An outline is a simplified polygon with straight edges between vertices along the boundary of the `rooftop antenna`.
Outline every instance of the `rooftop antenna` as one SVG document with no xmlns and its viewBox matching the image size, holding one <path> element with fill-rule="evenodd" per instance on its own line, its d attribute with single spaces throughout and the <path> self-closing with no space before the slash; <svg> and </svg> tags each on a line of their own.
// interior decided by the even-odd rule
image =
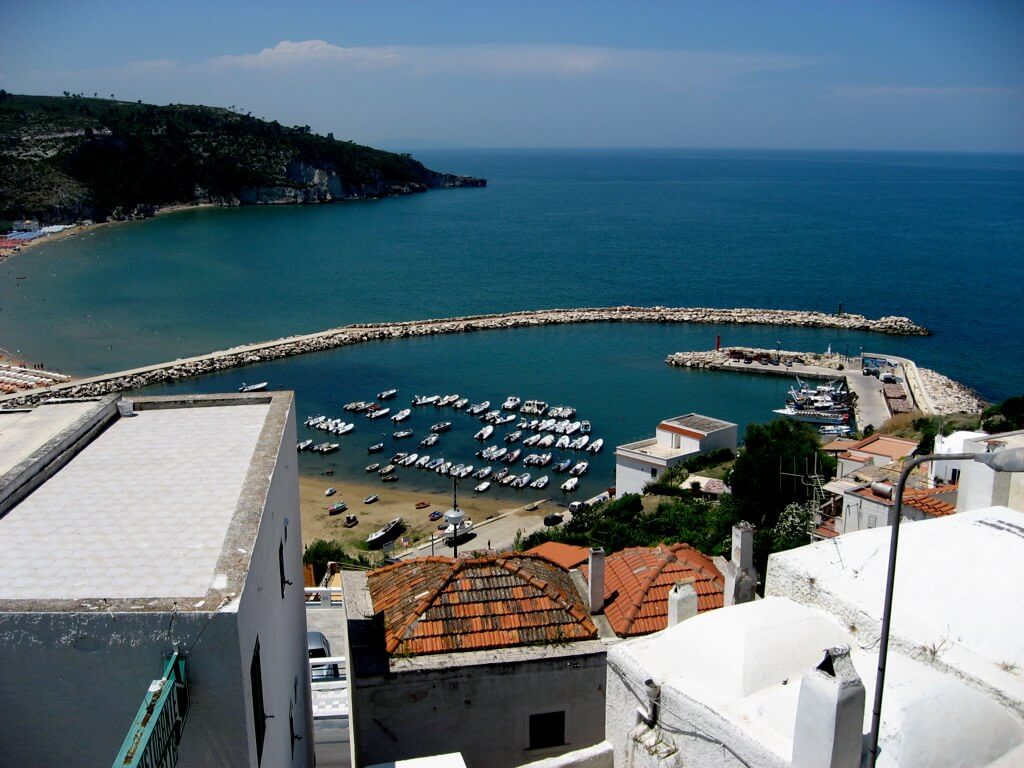
<svg viewBox="0 0 1024 768">
<path fill-rule="evenodd" d="M 464 522 L 465 518 L 465 513 L 459 509 L 457 502 L 457 491 L 458 479 L 454 477 L 452 479 L 453 486 L 452 495 L 452 507 L 449 511 L 445 513 L 445 520 L 452 528 L 452 535 L 453 557 L 458 558 L 458 540 L 460 529 Z"/>
</svg>

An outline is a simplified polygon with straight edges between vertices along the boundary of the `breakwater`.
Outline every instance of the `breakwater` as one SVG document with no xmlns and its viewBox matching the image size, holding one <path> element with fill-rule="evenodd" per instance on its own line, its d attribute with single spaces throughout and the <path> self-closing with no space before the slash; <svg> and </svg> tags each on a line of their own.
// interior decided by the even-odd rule
<svg viewBox="0 0 1024 768">
<path fill-rule="evenodd" d="M 690 308 L 621 306 L 617 307 L 537 310 L 391 323 L 353 324 L 316 333 L 245 345 L 197 356 L 79 380 L 0 399 L 0 406 L 29 405 L 51 397 L 90 397 L 139 388 L 158 383 L 183 379 L 277 359 L 367 342 L 425 336 L 565 324 L 611 322 L 771 325 L 776 326 L 843 329 L 895 335 L 929 335 L 929 331 L 906 318 L 892 316 L 874 319 L 854 314 L 832 315 L 826 313 L 792 310 Z"/>
</svg>

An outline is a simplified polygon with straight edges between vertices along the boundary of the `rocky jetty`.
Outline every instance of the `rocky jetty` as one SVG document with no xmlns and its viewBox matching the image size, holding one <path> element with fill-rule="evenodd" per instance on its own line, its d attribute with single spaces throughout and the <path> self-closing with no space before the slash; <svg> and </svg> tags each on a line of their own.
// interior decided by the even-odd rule
<svg viewBox="0 0 1024 768">
<path fill-rule="evenodd" d="M 237 367 L 355 344 L 420 336 L 552 325 L 607 322 L 736 324 L 750 324 L 849 329 L 901 335 L 926 335 L 929 331 L 904 317 L 886 317 L 875 320 L 859 315 L 831 315 L 817 312 L 752 309 L 678 308 L 621 306 L 601 308 L 555 309 L 469 316 L 385 324 L 355 324 L 313 334 L 242 346 L 195 357 L 91 378 L 38 390 L 15 397 L 0 398 L 0 406 L 26 405 L 52 397 L 89 397 L 139 388 L 158 383 L 189 378 Z"/>
<path fill-rule="evenodd" d="M 935 371 L 918 366 L 917 370 L 922 384 L 931 400 L 935 413 L 940 414 L 969 413 L 981 413 L 989 404 L 984 400 L 972 389 Z"/>
</svg>

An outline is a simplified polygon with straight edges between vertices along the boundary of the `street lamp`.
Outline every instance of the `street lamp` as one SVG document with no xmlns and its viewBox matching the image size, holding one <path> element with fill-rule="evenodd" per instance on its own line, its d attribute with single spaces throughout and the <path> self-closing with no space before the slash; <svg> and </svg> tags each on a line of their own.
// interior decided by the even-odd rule
<svg viewBox="0 0 1024 768">
<path fill-rule="evenodd" d="M 913 458 L 905 464 L 895 487 L 895 513 L 891 525 L 891 536 L 886 587 L 882 617 L 878 666 L 874 696 L 871 733 L 869 739 L 869 768 L 875 768 L 877 758 L 881 711 L 890 628 L 897 551 L 904 487 L 911 472 L 917 465 L 930 461 L 972 460 L 986 465 L 996 472 L 1024 472 L 1024 447 L 980 453 L 932 454 Z"/>
</svg>

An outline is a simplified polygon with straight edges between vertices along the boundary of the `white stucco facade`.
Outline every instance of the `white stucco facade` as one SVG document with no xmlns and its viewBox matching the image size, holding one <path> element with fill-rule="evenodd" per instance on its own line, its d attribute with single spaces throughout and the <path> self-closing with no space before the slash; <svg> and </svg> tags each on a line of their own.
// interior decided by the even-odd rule
<svg viewBox="0 0 1024 768">
<path fill-rule="evenodd" d="M 1024 511 L 1024 473 L 997 473 L 985 465 L 973 461 L 963 462 L 960 475 L 960 492 L 957 499 L 957 512 L 993 505 L 1004 505 L 1016 510 Z M 1007 448 L 1017 448 L 1024 447 L 1024 430 L 994 435 L 986 435 L 976 438 L 968 438 L 963 441 L 963 451 L 967 453 L 982 452 Z"/>
<path fill-rule="evenodd" d="M 176 650 L 186 659 L 191 704 L 179 747 L 179 766 L 311 766 L 313 742 L 306 645 L 293 404 L 291 394 L 189 398 L 136 398 L 134 416 L 116 418 L 97 434 L 85 433 L 72 458 L 51 456 L 50 466 L 37 450 L 27 460 L 42 479 L 21 502 L 0 512 L 0 549 L 15 545 L 35 558 L 4 552 L 0 593 L 0 766 L 111 765 L 153 680 L 160 678 L 167 655 Z M 258 749 L 252 680 L 261 679 L 265 733 Z M 260 677 L 253 676 L 253 652 L 259 638 Z M 207 441 L 205 429 L 219 434 L 217 442 Z"/>
</svg>

